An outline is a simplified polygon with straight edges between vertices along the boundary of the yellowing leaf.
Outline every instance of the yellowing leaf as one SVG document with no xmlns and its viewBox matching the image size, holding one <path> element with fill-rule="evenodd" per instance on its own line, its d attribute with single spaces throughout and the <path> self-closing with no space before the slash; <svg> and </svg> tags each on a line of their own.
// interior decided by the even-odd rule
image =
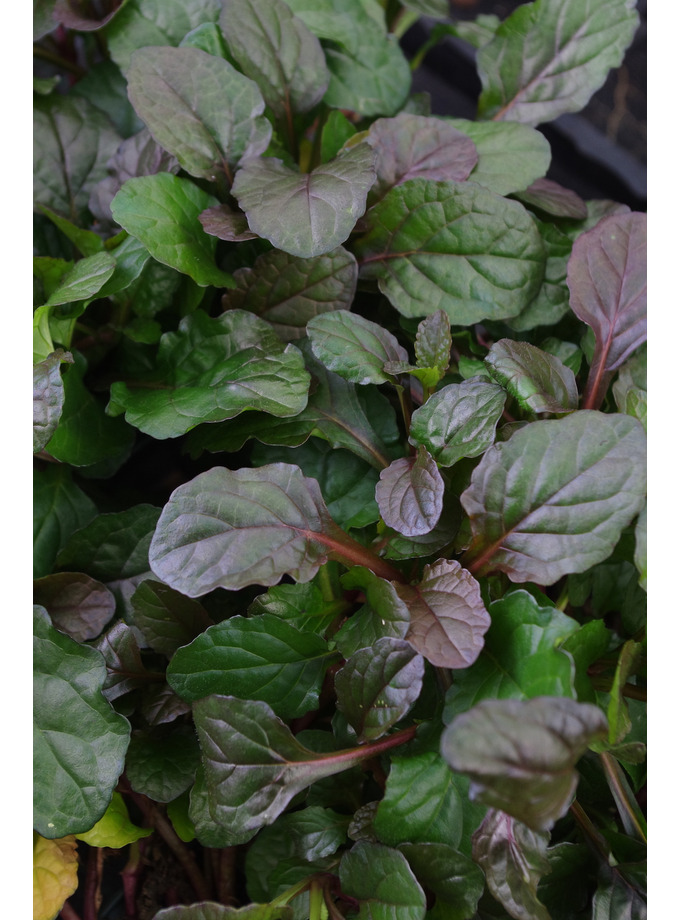
<svg viewBox="0 0 680 920">
<path fill-rule="evenodd" d="M 71 835 L 56 839 L 47 839 L 34 832 L 33 857 L 33 920 L 53 920 L 61 909 L 67 898 L 74 893 L 78 885 L 77 874 L 77 846 L 75 837 Z"/>
<path fill-rule="evenodd" d="M 114 792 L 111 803 L 102 818 L 86 833 L 76 835 L 77 839 L 81 840 L 91 846 L 102 847 L 120 848 L 152 833 L 152 828 L 139 828 L 130 821 L 126 806 L 120 793 Z"/>
</svg>

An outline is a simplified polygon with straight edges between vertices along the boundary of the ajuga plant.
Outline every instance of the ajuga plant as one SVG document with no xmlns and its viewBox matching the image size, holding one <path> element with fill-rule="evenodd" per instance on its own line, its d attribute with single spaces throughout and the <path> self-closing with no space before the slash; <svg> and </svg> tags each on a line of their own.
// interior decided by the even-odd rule
<svg viewBox="0 0 680 920">
<path fill-rule="evenodd" d="M 613 920 L 645 917 L 646 509 L 645 215 L 608 199 L 587 201 L 549 178 L 551 148 L 536 126 L 582 108 L 621 59 L 639 23 L 633 0 L 533 0 L 509 15 L 456 23 L 441 0 L 134 0 L 106 3 L 40 0 L 36 11 L 34 409 L 35 495 L 35 920 L 343 920 Z M 475 46 L 481 89 L 476 120 L 430 115 L 427 94 L 411 94 L 412 69 L 399 40 L 421 14 L 440 19 L 432 38 L 451 33 Z"/>
</svg>

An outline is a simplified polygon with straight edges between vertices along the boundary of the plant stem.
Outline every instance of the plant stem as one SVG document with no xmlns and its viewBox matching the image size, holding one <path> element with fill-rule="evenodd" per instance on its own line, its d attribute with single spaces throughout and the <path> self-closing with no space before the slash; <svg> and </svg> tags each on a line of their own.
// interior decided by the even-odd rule
<svg viewBox="0 0 680 920">
<path fill-rule="evenodd" d="M 47 61 L 62 69 L 66 70 L 79 78 L 85 77 L 85 71 L 76 64 L 49 50 L 39 45 L 34 45 L 33 50 L 34 56 Z"/>
<path fill-rule="evenodd" d="M 223 848 L 219 853 L 218 872 L 216 882 L 218 897 L 221 904 L 228 906 L 236 906 L 238 902 L 236 895 L 236 860 L 237 848 L 234 846 Z"/>
<path fill-rule="evenodd" d="M 601 752 L 600 757 L 609 787 L 616 803 L 626 833 L 637 838 L 646 844 L 646 822 L 639 806 L 632 793 L 621 768 L 609 752 Z"/>
<path fill-rule="evenodd" d="M 184 870 L 200 900 L 209 900 L 211 893 L 203 875 L 197 864 L 193 854 L 183 843 L 177 835 L 169 821 L 164 817 L 156 806 L 146 796 L 133 792 L 129 787 L 123 791 L 127 792 L 143 812 L 145 819 L 160 835 Z"/>
<path fill-rule="evenodd" d="M 323 890 L 318 879 L 312 879 L 309 891 L 309 920 L 321 920 L 322 916 L 323 896 Z"/>
<path fill-rule="evenodd" d="M 643 702 L 647 702 L 647 691 L 645 687 L 641 687 L 630 683 L 626 683 L 620 688 L 623 696 Z M 591 682 L 594 689 L 604 692 L 610 692 L 613 686 L 614 680 L 602 677 L 592 677 Z"/>
<path fill-rule="evenodd" d="M 98 847 L 90 847 L 88 854 L 83 895 L 83 920 L 97 920 L 102 901 L 101 886 L 104 855 L 103 849 Z"/>
<path fill-rule="evenodd" d="M 59 915 L 61 918 L 61 920 L 81 920 L 79 915 L 69 903 L 67 900 L 62 907 Z"/>
<path fill-rule="evenodd" d="M 580 804 L 575 799 L 570 807 L 570 811 L 583 832 L 588 843 L 603 861 L 608 864 L 609 856 L 609 848 L 605 840 L 592 823 Z"/>
</svg>

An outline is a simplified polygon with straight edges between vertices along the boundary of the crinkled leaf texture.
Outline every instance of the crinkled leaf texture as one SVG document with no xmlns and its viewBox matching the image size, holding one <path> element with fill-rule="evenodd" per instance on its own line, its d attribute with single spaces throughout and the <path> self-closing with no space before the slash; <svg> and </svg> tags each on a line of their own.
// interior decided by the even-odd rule
<svg viewBox="0 0 680 920">
<path fill-rule="evenodd" d="M 399 849 L 406 857 L 419 882 L 435 895 L 437 899 L 434 916 L 444 917 L 448 920 L 469 920 L 473 915 L 484 890 L 484 876 L 479 867 L 469 858 L 447 844 L 426 842 L 418 843 L 407 842 L 399 845 Z"/>
<path fill-rule="evenodd" d="M 467 667 L 475 661 L 483 647 L 484 635 L 490 624 L 489 615 L 482 601 L 479 583 L 456 560 L 441 560 L 424 567 L 421 581 L 416 585 L 394 584 L 395 590 L 410 611 L 410 625 L 406 638 L 415 649 L 436 666 L 454 669 Z"/>
<path fill-rule="evenodd" d="M 494 379 L 508 390 L 520 404 L 534 412 L 565 413 L 576 409 L 578 404 L 578 393 L 574 373 L 555 357 L 527 342 L 520 342 L 509 339 L 501 339 L 493 344 L 485 360 Z"/>
<path fill-rule="evenodd" d="M 359 920 L 424 920 L 426 909 L 425 895 L 403 854 L 398 851 L 380 844 L 361 841 L 343 855 L 339 870 L 342 892 L 359 901 Z"/>
<path fill-rule="evenodd" d="M 336 774 L 361 761 L 364 754 L 361 749 L 345 753 L 341 758 L 315 753 L 302 745 L 266 703 L 226 696 L 208 696 L 194 703 L 193 712 L 202 751 L 209 812 L 213 821 L 222 828 L 231 845 L 248 842 L 260 828 L 273 823 L 297 793 L 321 778 Z"/>
<path fill-rule="evenodd" d="M 380 384 L 390 381 L 392 377 L 382 369 L 386 362 L 408 360 L 408 354 L 393 335 L 376 323 L 348 310 L 338 310 L 312 319 L 307 325 L 307 332 L 314 355 L 324 366 L 350 382 L 361 385 Z"/>
<path fill-rule="evenodd" d="M 34 790 L 34 826 L 42 836 L 51 839 L 88 831 L 103 815 L 111 799 L 114 788 L 122 771 L 130 734 L 130 726 L 126 718 L 114 711 L 101 693 L 106 677 L 106 667 L 101 654 L 94 649 L 81 645 L 54 629 L 44 608 L 34 607 L 34 763 L 36 779 Z"/>
<path fill-rule="evenodd" d="M 381 472 L 379 481 L 376 486 L 376 499 L 383 519 L 387 525 L 403 535 L 409 537 L 422 535 L 431 532 L 439 520 L 443 507 L 444 483 L 435 461 L 425 448 L 420 447 L 415 456 L 397 459 Z"/>
<path fill-rule="evenodd" d="M 217 587 L 235 590 L 250 584 L 275 585 L 285 573 L 302 582 L 309 581 L 332 554 L 344 554 L 355 545 L 332 521 L 315 480 L 304 477 L 298 466 L 276 463 L 253 469 L 230 470 L 215 467 L 174 490 L 162 513 L 150 549 L 149 558 L 153 572 L 163 581 L 190 597 L 197 597 Z"/>
<path fill-rule="evenodd" d="M 278 249 L 303 258 L 311 258 L 331 251 L 347 240 L 358 219 L 365 212 L 367 194 L 375 179 L 374 154 L 368 143 L 359 144 L 308 173 L 300 173 L 285 165 L 281 160 L 271 157 L 246 159 L 236 174 L 232 191 L 247 218 L 250 229 L 269 241 Z"/>
<path fill-rule="evenodd" d="M 339 710 L 343 712 L 356 732 L 359 742 L 379 738 L 404 717 L 420 695 L 424 670 L 424 662 L 407 641 L 384 636 L 371 647 L 360 649 L 352 655 L 335 675 L 335 685 Z"/>
<path fill-rule="evenodd" d="M 550 836 L 547 831 L 533 830 L 502 811 L 490 809 L 482 823 L 473 836 L 473 857 L 484 872 L 489 890 L 514 920 L 550 920 L 550 913 L 537 897 L 537 889 L 541 877 L 550 872 L 547 850 Z"/>
<path fill-rule="evenodd" d="M 75 892 L 78 886 L 78 870 L 77 844 L 74 836 L 70 835 L 56 839 L 47 839 L 34 832 L 33 839 L 33 920 L 52 920 L 58 914 L 67 898 Z"/>
<path fill-rule="evenodd" d="M 646 453 L 644 428 L 629 416 L 581 410 L 559 420 L 538 420 L 518 430 L 505 442 L 492 446 L 473 472 L 470 486 L 461 494 L 461 503 L 470 517 L 473 539 L 465 561 L 473 572 L 503 570 L 514 582 L 531 581 L 543 585 L 553 584 L 565 573 L 584 571 L 609 557 L 623 530 L 642 509 L 646 488 Z"/>
<path fill-rule="evenodd" d="M 62 412 L 64 401 L 64 391 L 60 368 L 62 362 L 72 360 L 71 355 L 60 349 L 33 366 L 33 453 L 40 451 L 49 441 L 57 426 Z"/>
<path fill-rule="evenodd" d="M 227 61 L 196 48 L 151 47 L 139 50 L 133 54 L 127 75 L 130 100 L 158 143 L 177 158 L 183 169 L 197 177 L 214 180 L 217 174 L 227 172 L 227 179 L 242 157 L 263 154 L 271 139 L 271 125 L 263 115 L 264 101 L 255 83 L 240 73 Z"/>
<path fill-rule="evenodd" d="M 455 771 L 467 774 L 471 778 L 470 797 L 507 813 L 536 831 L 550 830 L 557 819 L 563 816 L 570 806 L 578 781 L 575 765 L 591 743 L 607 736 L 607 722 L 603 712 L 596 706 L 563 698 L 538 697 L 528 700 L 485 700 L 467 712 L 457 716 L 441 735 L 441 754 Z"/>
<path fill-rule="evenodd" d="M 178 437 L 200 423 L 221 421 L 235 416 L 246 410 L 259 410 L 278 417 L 295 416 L 306 407 L 310 377 L 304 366 L 303 356 L 294 345 L 284 345 L 268 323 L 243 310 L 230 311 L 214 318 L 199 310 L 182 320 L 177 332 L 164 333 L 160 343 L 154 380 L 141 382 L 138 386 L 117 382 L 111 386 L 110 413 L 124 411 L 129 423 L 156 438 Z"/>
<path fill-rule="evenodd" d="M 154 916 L 154 920 L 292 920 L 293 916 L 292 908 L 288 906 L 274 906 L 267 904 L 251 904 L 238 908 L 223 905 L 216 902 L 203 901 L 192 905 L 177 906 L 161 910 Z"/>
<path fill-rule="evenodd" d="M 45 607 L 54 626 L 78 642 L 83 642 L 96 638 L 115 613 L 115 597 L 103 584 L 82 573 L 62 572 L 45 576 L 33 582 L 33 600 L 35 604 Z"/>
<path fill-rule="evenodd" d="M 368 232 L 353 246 L 360 264 L 360 275 L 368 280 L 377 280 L 380 289 L 399 312 L 408 317 L 426 316 L 440 309 L 445 311 L 453 324 L 463 325 L 515 316 L 537 293 L 543 277 L 545 262 L 544 248 L 531 216 L 519 203 L 509 201 L 473 183 L 438 182 L 417 178 L 394 187 L 367 213 Z"/>
<path fill-rule="evenodd" d="M 535 125 L 550 121 L 567 112 L 579 111 L 602 84 L 611 69 L 620 65 L 625 51 L 632 39 L 640 18 L 634 8 L 635 0 L 535 0 L 516 9 L 498 28 L 494 39 L 480 50 L 476 61 L 483 89 L 478 104 L 482 119 L 513 120 Z"/>
<path fill-rule="evenodd" d="M 192 701 L 211 694 L 233 695 L 245 699 L 257 699 L 268 703 L 280 718 L 296 718 L 318 706 L 321 685 L 330 660 L 338 654 L 329 651 L 327 643 L 315 633 L 298 629 L 295 625 L 268 612 L 254 617 L 235 616 L 208 629 L 174 655 L 167 672 L 169 685 L 181 698 Z"/>
</svg>

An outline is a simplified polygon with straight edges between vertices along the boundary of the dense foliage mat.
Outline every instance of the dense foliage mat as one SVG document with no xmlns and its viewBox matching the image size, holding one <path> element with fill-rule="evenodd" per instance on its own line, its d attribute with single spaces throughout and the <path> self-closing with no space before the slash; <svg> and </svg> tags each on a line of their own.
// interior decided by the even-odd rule
<svg viewBox="0 0 680 920">
<path fill-rule="evenodd" d="M 533 0 L 500 21 L 454 22 L 442 0 L 135 0 L 104 2 L 36 0 L 34 352 L 35 920 L 318 920 L 609 920 L 645 918 L 646 688 L 646 217 L 610 200 L 585 201 L 547 177 L 551 148 L 536 126 L 583 107 L 622 58 L 639 22 L 632 0 Z M 476 121 L 431 116 L 427 94 L 411 94 L 411 69 L 398 40 L 422 14 L 439 20 L 431 40 L 452 33 L 475 45 L 482 89 Z"/>
</svg>

